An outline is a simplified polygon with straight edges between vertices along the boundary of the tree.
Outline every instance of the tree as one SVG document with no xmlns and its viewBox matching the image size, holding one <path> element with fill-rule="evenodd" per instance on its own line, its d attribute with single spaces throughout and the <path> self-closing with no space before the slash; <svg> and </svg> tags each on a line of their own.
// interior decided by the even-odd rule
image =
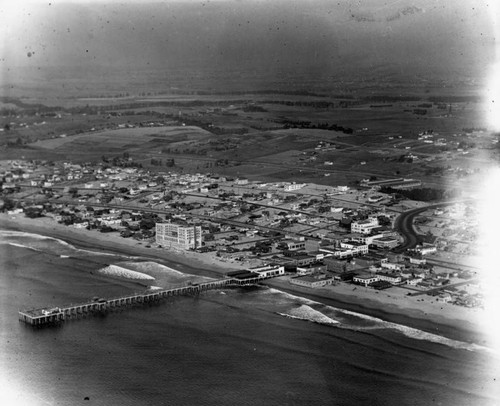
<svg viewBox="0 0 500 406">
<path fill-rule="evenodd" d="M 7 197 L 3 197 L 3 203 L 1 199 L 0 202 L 0 209 L 4 211 L 12 210 L 15 206 L 16 205 L 14 201 L 11 199 Z"/>
</svg>

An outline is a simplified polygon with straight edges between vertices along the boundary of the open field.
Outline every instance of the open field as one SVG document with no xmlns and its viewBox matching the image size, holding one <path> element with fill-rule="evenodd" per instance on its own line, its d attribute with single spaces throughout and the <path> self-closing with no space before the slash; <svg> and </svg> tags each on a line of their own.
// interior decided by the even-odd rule
<svg viewBox="0 0 500 406">
<path fill-rule="evenodd" d="M 84 95 L 70 92 L 58 98 L 60 109 L 52 108 L 55 115 L 39 116 L 40 107 L 29 109 L 25 103 L 41 106 L 48 100 L 35 97 L 7 101 L 3 106 L 16 106 L 20 112 L 15 116 L 10 114 L 3 117 L 4 126 L 0 141 L 4 146 L 0 158 L 31 157 L 53 160 L 99 161 L 103 155 L 110 158 L 126 154 L 145 167 L 162 166 L 167 159 L 176 163 L 171 169 L 187 172 L 208 171 L 227 176 L 310 182 L 325 184 L 353 184 L 364 178 L 404 177 L 422 179 L 427 186 L 440 187 L 457 178 L 453 173 L 455 167 L 470 171 L 460 173 L 460 178 L 469 176 L 499 157 L 496 136 L 483 127 L 484 106 L 480 104 L 471 89 L 456 91 L 437 89 L 420 93 L 416 87 L 406 95 L 404 101 L 397 99 L 402 89 L 396 86 L 383 92 L 386 96 L 371 101 L 364 84 L 354 85 L 349 96 L 326 89 L 318 94 L 305 92 L 294 94 L 270 90 L 255 92 L 236 91 L 232 95 L 229 83 L 219 94 L 205 94 L 201 91 L 156 94 L 148 92 L 134 93 L 133 87 L 117 94 Z M 430 134 L 428 140 L 419 139 L 420 134 Z"/>
</svg>

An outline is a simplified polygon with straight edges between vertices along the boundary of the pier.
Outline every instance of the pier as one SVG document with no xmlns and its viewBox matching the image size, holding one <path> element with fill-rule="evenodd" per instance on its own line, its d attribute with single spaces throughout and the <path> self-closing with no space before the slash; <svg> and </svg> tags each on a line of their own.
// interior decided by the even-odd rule
<svg viewBox="0 0 500 406">
<path fill-rule="evenodd" d="M 204 291 L 234 287 L 254 285 L 265 279 L 270 278 L 267 276 L 252 274 L 257 276 L 241 278 L 229 278 L 196 284 L 191 284 L 183 286 L 147 292 L 108 299 L 96 298 L 91 301 L 75 305 L 60 307 L 47 308 L 19 311 L 19 320 L 29 325 L 41 327 L 60 323 L 70 319 L 77 319 L 84 316 L 94 314 L 99 314 L 109 311 L 113 309 L 158 302 L 169 297 L 177 296 L 198 294 Z"/>
</svg>

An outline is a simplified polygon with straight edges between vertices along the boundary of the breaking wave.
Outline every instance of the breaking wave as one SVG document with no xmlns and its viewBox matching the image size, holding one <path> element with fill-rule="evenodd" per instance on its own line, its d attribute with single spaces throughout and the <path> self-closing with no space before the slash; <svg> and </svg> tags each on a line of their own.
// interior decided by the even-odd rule
<svg viewBox="0 0 500 406">
<path fill-rule="evenodd" d="M 309 321 L 314 322 L 320 324 L 325 324 L 327 325 L 340 323 L 333 319 L 314 309 L 307 305 L 301 305 L 300 307 L 291 309 L 288 313 L 277 313 L 286 317 Z"/>
<path fill-rule="evenodd" d="M 297 319 L 328 325 L 332 327 L 360 331 L 378 330 L 388 329 L 396 331 L 401 334 L 412 339 L 427 341 L 448 346 L 453 348 L 471 351 L 485 351 L 496 355 L 496 352 L 490 348 L 473 343 L 469 343 L 452 339 L 411 327 L 391 322 L 385 321 L 379 318 L 356 312 L 330 306 L 271 288 L 261 291 L 264 295 L 272 298 L 272 302 L 280 306 L 288 305 L 288 310 L 275 312 L 282 316 Z M 300 307 L 295 307 L 298 303 Z"/>
<path fill-rule="evenodd" d="M 129 256 L 107 252 L 78 248 L 71 244 L 63 240 L 53 237 L 37 234 L 25 232 L 8 230 L 0 230 L 0 243 L 6 243 L 20 247 L 42 252 L 61 251 L 56 253 L 59 255 L 66 255 L 69 253 L 79 253 L 122 258 L 136 259 L 141 257 Z M 43 244 L 43 242 L 52 242 L 57 243 L 58 246 Z M 22 239 L 23 244 L 16 242 L 12 242 L 11 239 Z"/>
<path fill-rule="evenodd" d="M 21 248 L 29 249 L 35 251 L 39 252 L 43 252 L 42 250 L 26 245 L 18 243 L 10 242 L 9 242 L 6 244 L 13 246 Z"/>
<path fill-rule="evenodd" d="M 129 279 L 138 280 L 155 280 L 155 278 L 147 274 L 131 270 L 115 265 L 110 265 L 97 271 L 100 273 L 109 276 L 114 276 L 121 277 Z"/>
<path fill-rule="evenodd" d="M 119 265 L 137 272 L 153 275 L 159 284 L 165 286 L 175 284 L 184 284 L 190 282 L 201 282 L 214 280 L 211 278 L 182 272 L 170 267 L 158 263 L 153 261 L 137 262 L 130 262 L 120 262 Z"/>
</svg>

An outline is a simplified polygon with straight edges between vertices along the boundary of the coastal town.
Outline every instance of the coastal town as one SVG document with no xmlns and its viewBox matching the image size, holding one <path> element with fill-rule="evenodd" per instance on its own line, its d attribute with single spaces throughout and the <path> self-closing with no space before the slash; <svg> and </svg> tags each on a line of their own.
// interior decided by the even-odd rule
<svg viewBox="0 0 500 406">
<path fill-rule="evenodd" d="M 473 202 L 459 201 L 428 205 L 407 198 L 398 192 L 421 186 L 418 180 L 398 178 L 381 181 L 361 179 L 358 186 L 329 186 L 310 183 L 280 182 L 261 182 L 245 178 L 175 171 L 151 171 L 136 166 L 130 157 L 125 156 L 110 162 L 84 163 L 14 160 L 2 162 L 0 173 L 2 193 L 0 208 L 11 221 L 22 217 L 34 222 L 41 219 L 83 233 L 97 233 L 151 250 L 187 254 L 223 267 L 226 277 L 245 279 L 256 275 L 277 276 L 293 286 L 310 290 L 343 288 L 374 296 L 382 291 L 401 301 L 411 301 L 416 308 L 425 298 L 439 306 L 457 306 L 475 309 L 483 307 L 483 295 L 477 266 L 467 260 L 477 253 L 477 213 Z M 404 230 L 397 219 L 410 213 L 412 225 L 410 232 Z M 387 186 L 391 186 L 393 193 L 381 192 Z"/>
</svg>

